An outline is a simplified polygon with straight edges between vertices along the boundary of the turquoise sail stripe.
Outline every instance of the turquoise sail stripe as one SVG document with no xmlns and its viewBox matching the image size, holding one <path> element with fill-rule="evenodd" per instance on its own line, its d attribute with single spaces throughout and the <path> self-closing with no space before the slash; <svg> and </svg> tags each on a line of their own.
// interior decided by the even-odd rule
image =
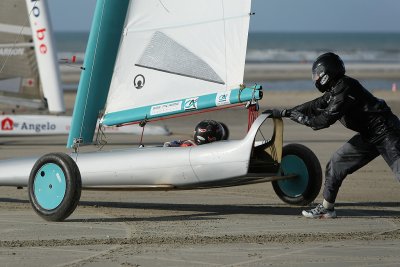
<svg viewBox="0 0 400 267">
<path fill-rule="evenodd" d="M 97 0 L 87 48 L 85 52 L 84 66 L 78 88 L 77 94 L 67 146 L 69 148 L 73 147 L 75 139 L 81 138 L 81 144 L 91 144 L 92 142 L 99 114 L 104 108 L 107 97 L 118 50 L 120 40 L 129 3 L 129 0 Z"/>
<path fill-rule="evenodd" d="M 163 103 L 125 110 L 106 114 L 102 120 L 102 124 L 106 126 L 122 125 L 123 124 L 135 122 L 139 122 L 145 119 L 150 120 L 156 118 L 174 115 L 182 113 L 213 108 L 221 105 L 234 104 L 249 101 L 253 99 L 258 100 L 262 98 L 261 86 L 256 86 L 252 88 L 234 89 L 230 91 L 230 94 L 219 94 L 215 93 L 201 96 L 175 100 Z M 227 98 L 229 95 L 229 102 Z"/>
</svg>

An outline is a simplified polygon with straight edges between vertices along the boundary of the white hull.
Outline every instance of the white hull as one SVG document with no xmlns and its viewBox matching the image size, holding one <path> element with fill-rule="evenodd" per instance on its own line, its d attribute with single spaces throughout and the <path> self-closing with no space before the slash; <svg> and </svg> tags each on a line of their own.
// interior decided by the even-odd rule
<svg viewBox="0 0 400 267">
<path fill-rule="evenodd" d="M 168 148 L 162 147 L 142 148 L 126 150 L 94 153 L 79 155 L 77 163 L 82 176 L 82 187 L 101 186 L 153 186 L 160 185 L 177 187 L 213 181 L 246 175 L 250 156 L 250 147 L 246 149 L 243 143 L 239 141 L 229 141 L 216 144 L 196 147 L 178 148 Z M 96 161 L 96 165 L 92 164 Z"/>
<path fill-rule="evenodd" d="M 246 176 L 249 167 L 250 155 L 257 132 L 262 123 L 267 119 L 268 115 L 262 114 L 255 122 L 245 138 L 241 140 L 223 141 L 200 146 L 179 148 L 167 147 L 149 147 L 111 151 L 104 151 L 75 154 L 70 155 L 76 162 L 81 174 L 83 187 L 126 187 L 135 186 L 150 187 L 154 186 L 181 187 L 205 183 L 209 183 L 239 177 Z M 0 162 L 0 185 L 7 186 L 27 186 L 30 172 L 37 158 L 4 160 Z"/>
</svg>

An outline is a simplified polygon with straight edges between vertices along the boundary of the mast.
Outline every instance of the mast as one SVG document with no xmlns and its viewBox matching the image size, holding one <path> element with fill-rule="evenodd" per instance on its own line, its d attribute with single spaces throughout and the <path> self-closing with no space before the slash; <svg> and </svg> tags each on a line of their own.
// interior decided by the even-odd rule
<svg viewBox="0 0 400 267">
<path fill-rule="evenodd" d="M 91 144 L 96 126 L 97 120 L 99 113 L 103 110 L 107 97 L 121 36 L 128 7 L 130 0 L 97 0 L 96 6 L 88 43 L 85 54 L 84 65 L 79 84 L 73 115 L 70 134 L 68 140 L 67 147 L 72 148 L 78 139 L 80 144 Z"/>
</svg>

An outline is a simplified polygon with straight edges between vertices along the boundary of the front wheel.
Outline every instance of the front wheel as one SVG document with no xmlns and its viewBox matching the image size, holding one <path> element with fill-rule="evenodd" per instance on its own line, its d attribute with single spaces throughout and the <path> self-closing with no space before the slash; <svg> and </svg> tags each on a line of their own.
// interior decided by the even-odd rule
<svg viewBox="0 0 400 267">
<path fill-rule="evenodd" d="M 303 145 L 299 144 L 290 144 L 283 147 L 283 151 L 281 165 L 281 176 L 297 174 L 297 177 L 283 180 L 280 180 L 272 182 L 273 188 L 275 192 L 282 201 L 289 204 L 302 206 L 307 205 L 314 201 L 320 191 L 322 183 L 322 172 L 320 163 L 317 157 L 310 149 Z"/>
<path fill-rule="evenodd" d="M 31 171 L 28 186 L 30 203 L 37 214 L 46 220 L 51 221 L 62 221 L 68 217 L 76 208 L 80 198 L 82 184 L 79 170 L 74 160 L 64 153 L 51 153 L 43 156 L 37 160 Z"/>
</svg>

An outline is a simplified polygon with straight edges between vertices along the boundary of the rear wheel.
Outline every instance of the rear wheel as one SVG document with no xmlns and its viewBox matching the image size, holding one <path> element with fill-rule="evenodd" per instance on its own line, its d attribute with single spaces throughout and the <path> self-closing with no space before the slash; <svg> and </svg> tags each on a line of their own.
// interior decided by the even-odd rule
<svg viewBox="0 0 400 267">
<path fill-rule="evenodd" d="M 320 191 L 322 183 L 322 172 L 320 163 L 317 157 L 310 149 L 303 145 L 299 144 L 290 144 L 283 147 L 283 152 L 281 164 L 281 176 L 297 174 L 296 178 L 274 181 L 272 183 L 274 190 L 280 199 L 289 204 L 298 205 L 307 205 L 314 201 Z"/>
<path fill-rule="evenodd" d="M 37 214 L 46 220 L 51 221 L 62 221 L 72 214 L 76 207 L 79 201 L 81 193 L 81 178 L 79 170 L 74 160 L 64 153 L 51 153 L 45 155 L 38 159 L 31 171 L 28 186 L 30 203 Z"/>
</svg>

